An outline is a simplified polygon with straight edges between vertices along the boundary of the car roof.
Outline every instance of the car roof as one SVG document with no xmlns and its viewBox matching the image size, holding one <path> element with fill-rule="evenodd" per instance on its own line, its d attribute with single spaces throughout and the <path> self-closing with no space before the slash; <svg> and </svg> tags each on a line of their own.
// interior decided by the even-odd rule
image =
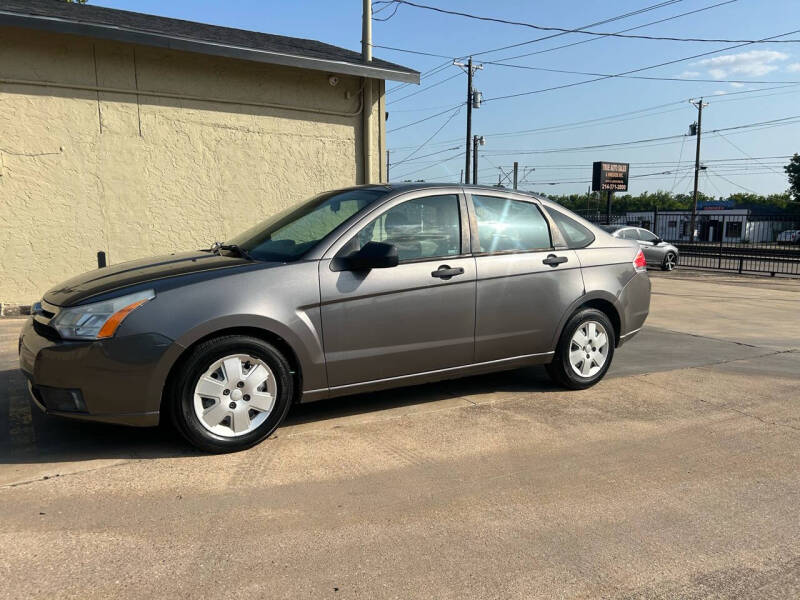
<svg viewBox="0 0 800 600">
<path fill-rule="evenodd" d="M 384 184 L 370 184 L 358 186 L 343 189 L 367 189 L 382 190 L 388 193 L 393 192 L 397 193 L 402 192 L 429 189 L 440 189 L 445 188 L 457 191 L 463 190 L 468 192 L 503 193 L 515 194 L 530 197 L 539 200 L 547 200 L 547 198 L 538 194 L 529 191 L 515 190 L 503 187 L 485 185 L 469 184 L 461 184 L 449 182 L 440 183 L 434 182 L 393 182 Z"/>
</svg>

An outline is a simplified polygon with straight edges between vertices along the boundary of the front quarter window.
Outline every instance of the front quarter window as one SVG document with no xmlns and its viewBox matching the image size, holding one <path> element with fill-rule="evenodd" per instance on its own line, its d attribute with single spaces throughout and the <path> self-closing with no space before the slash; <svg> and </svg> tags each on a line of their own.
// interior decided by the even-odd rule
<svg viewBox="0 0 800 600">
<path fill-rule="evenodd" d="M 227 243 L 238 245 L 256 259 L 270 261 L 292 261 L 298 259 L 344 222 L 363 210 L 385 195 L 386 191 L 373 189 L 353 189 L 341 191 L 324 193 L 300 205 L 278 214 L 241 234 Z"/>
</svg>

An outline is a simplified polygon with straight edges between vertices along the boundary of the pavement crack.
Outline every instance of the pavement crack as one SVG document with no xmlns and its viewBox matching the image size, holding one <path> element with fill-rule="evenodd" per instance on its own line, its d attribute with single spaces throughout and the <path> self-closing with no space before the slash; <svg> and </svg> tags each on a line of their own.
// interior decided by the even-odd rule
<svg viewBox="0 0 800 600">
<path fill-rule="evenodd" d="M 693 394 L 680 392 L 686 397 L 712 407 L 732 412 L 761 422 L 762 424 L 786 428 L 795 431 L 800 432 L 800 428 L 790 424 L 780 422 L 773 420 L 769 420 L 724 402 L 714 402 Z M 634 378 L 644 383 L 653 387 L 670 392 L 674 392 L 673 388 L 659 384 L 648 379 L 646 374 L 634 376 Z M 790 353 L 794 351 L 781 351 L 751 358 L 759 358 L 779 354 Z M 749 359 L 736 359 L 717 364 L 723 364 Z M 693 367 L 689 369 L 699 369 L 705 367 Z"/>
<path fill-rule="evenodd" d="M 762 346 L 747 343 L 734 340 L 718 338 L 711 336 L 687 332 L 654 326 L 650 329 L 656 329 L 667 332 L 682 335 L 703 339 L 713 340 L 714 341 L 734 344 L 747 347 L 756 348 L 762 348 Z"/>
<path fill-rule="evenodd" d="M 58 473 L 51 475 L 44 475 L 34 479 L 19 481 L 0 485 L 0 489 L 13 488 L 52 480 L 104 470 L 131 464 L 142 462 L 146 459 L 137 459 L 129 460 L 112 464 L 60 474 Z"/>
</svg>

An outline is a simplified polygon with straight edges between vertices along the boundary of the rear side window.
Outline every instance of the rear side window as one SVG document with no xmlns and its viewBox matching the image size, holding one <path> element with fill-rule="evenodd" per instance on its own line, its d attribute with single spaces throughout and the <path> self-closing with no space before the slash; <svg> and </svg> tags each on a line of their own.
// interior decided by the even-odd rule
<svg viewBox="0 0 800 600">
<path fill-rule="evenodd" d="M 633 240 L 639 240 L 637 235 L 636 230 L 628 228 L 630 229 L 625 229 L 617 236 L 624 239 Z"/>
<path fill-rule="evenodd" d="M 551 248 L 552 244 L 548 224 L 538 207 L 533 203 L 498 197 L 473 195 L 472 198 L 476 214 L 480 252 L 507 252 L 533 250 Z"/>
<path fill-rule="evenodd" d="M 549 208 L 545 209 L 556 224 L 570 249 L 575 249 L 584 248 L 594 241 L 595 237 L 593 233 L 588 229 L 575 220 L 557 210 Z"/>
</svg>

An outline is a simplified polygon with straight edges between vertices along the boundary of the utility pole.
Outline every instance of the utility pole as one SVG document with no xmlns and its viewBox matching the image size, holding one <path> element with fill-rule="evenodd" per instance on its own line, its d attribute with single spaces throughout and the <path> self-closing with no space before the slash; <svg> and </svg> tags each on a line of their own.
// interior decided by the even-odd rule
<svg viewBox="0 0 800 600">
<path fill-rule="evenodd" d="M 472 183 L 477 185 L 478 181 L 478 145 L 485 145 L 485 137 L 476 135 L 473 138 L 473 170 Z"/>
<path fill-rule="evenodd" d="M 518 168 L 519 166 L 517 161 L 515 161 L 513 165 L 513 189 L 516 190 L 518 189 Z"/>
<path fill-rule="evenodd" d="M 483 65 L 473 65 L 473 60 L 470 56 L 466 64 L 457 61 L 453 61 L 453 65 L 463 68 L 467 74 L 467 98 L 466 137 L 465 160 L 465 183 L 469 183 L 470 177 L 470 147 L 472 135 L 472 109 L 480 107 L 480 92 L 473 90 L 473 77 L 476 70 L 483 69 Z"/>
<path fill-rule="evenodd" d="M 470 175 L 470 144 L 472 121 L 472 98 L 473 76 L 474 72 L 473 67 L 473 61 L 471 56 L 468 62 L 467 76 L 468 74 L 467 99 L 466 134 L 466 145 L 465 168 L 465 181 L 469 183 Z"/>
<path fill-rule="evenodd" d="M 698 193 L 699 173 L 701 169 L 700 164 L 700 151 L 702 124 L 702 109 L 709 104 L 704 102 L 702 98 L 698 101 L 689 100 L 698 110 L 698 117 L 696 125 L 696 154 L 694 180 L 692 214 L 690 224 L 690 241 L 695 242 L 695 234 L 697 210 Z M 690 133 L 692 128 L 690 125 Z"/>
<path fill-rule="evenodd" d="M 371 128 L 372 106 L 372 80 L 366 77 L 363 79 L 362 94 L 362 127 L 363 173 L 362 183 L 366 184 L 371 183 L 371 157 L 372 149 Z M 363 0 L 362 19 L 362 59 L 364 63 L 372 63 L 372 0 Z"/>
<path fill-rule="evenodd" d="M 386 153 L 386 179 L 387 183 L 390 182 L 390 152 L 387 148 Z"/>
</svg>

